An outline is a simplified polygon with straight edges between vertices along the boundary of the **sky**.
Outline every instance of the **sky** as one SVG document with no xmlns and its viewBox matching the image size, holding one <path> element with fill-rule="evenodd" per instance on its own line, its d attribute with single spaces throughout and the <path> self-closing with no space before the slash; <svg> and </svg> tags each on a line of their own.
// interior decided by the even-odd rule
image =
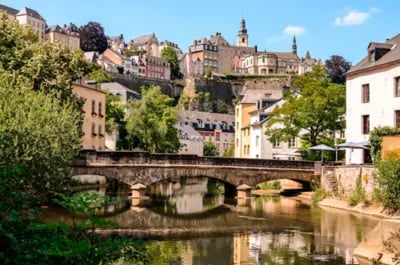
<svg viewBox="0 0 400 265">
<path fill-rule="evenodd" d="M 0 3 L 19 10 L 26 6 L 39 12 L 46 21 L 48 25 L 73 23 L 80 26 L 92 21 L 98 22 L 104 27 L 106 35 L 111 36 L 123 34 L 125 42 L 144 34 L 155 34 L 159 41 L 169 40 L 177 44 L 184 53 L 194 41 L 220 32 L 225 39 L 232 44 L 236 43 L 236 38 L 242 17 L 246 20 L 250 46 L 257 46 L 260 51 L 291 51 L 292 40 L 295 33 L 297 41 L 298 55 L 303 58 L 308 50 L 312 57 L 324 60 L 335 54 L 343 57 L 354 65 L 367 55 L 367 47 L 370 42 L 382 42 L 400 33 L 400 20 L 397 15 L 400 10 L 400 1 L 394 0 L 300 0 L 248 0 L 244 1 L 232 0 L 155 0 L 151 1 L 141 0 L 116 0 L 110 1 L 92 0 L 0 0 Z"/>
</svg>

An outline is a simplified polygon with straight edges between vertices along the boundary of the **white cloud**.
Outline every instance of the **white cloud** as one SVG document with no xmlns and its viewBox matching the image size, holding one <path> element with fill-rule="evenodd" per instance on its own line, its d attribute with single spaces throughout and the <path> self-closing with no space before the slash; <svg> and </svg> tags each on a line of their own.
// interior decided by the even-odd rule
<svg viewBox="0 0 400 265">
<path fill-rule="evenodd" d="M 284 29 L 284 33 L 290 35 L 294 35 L 299 36 L 305 33 L 306 31 L 304 27 L 298 26 L 288 26 Z"/>
<path fill-rule="evenodd" d="M 362 24 L 368 20 L 374 12 L 375 13 L 379 12 L 379 8 L 371 8 L 366 12 L 359 11 L 353 10 L 349 11 L 345 16 L 341 17 L 336 17 L 334 24 L 338 26 L 347 25 L 357 25 Z"/>
</svg>

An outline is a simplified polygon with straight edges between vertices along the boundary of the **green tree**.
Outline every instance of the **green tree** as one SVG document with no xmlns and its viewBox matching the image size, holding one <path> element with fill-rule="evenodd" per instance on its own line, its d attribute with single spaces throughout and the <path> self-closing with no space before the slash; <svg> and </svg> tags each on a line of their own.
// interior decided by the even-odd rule
<svg viewBox="0 0 400 265">
<path fill-rule="evenodd" d="M 327 78 L 323 67 L 315 67 L 313 71 L 305 74 L 297 78 L 294 82 L 295 87 L 299 89 L 289 92 L 284 97 L 285 102 L 281 106 L 276 108 L 269 114 L 270 118 L 266 124 L 267 128 L 266 134 L 270 136 L 270 141 L 287 141 L 296 136 L 300 136 L 306 146 L 314 145 L 318 144 L 321 139 L 329 137 L 334 132 L 344 129 L 344 122 L 341 118 L 345 111 L 345 86 L 333 83 Z M 273 128 L 273 124 L 280 124 L 279 128 Z M 299 134 L 304 131 L 306 134 Z"/>
<path fill-rule="evenodd" d="M 205 156 L 216 156 L 217 154 L 217 148 L 215 144 L 210 140 L 209 140 L 204 143 L 203 154 Z"/>
<path fill-rule="evenodd" d="M 226 149 L 225 150 L 222 155 L 224 157 L 233 157 L 234 155 L 234 148 L 235 147 L 231 146 Z"/>
<path fill-rule="evenodd" d="M 161 50 L 160 56 L 162 59 L 170 64 L 171 72 L 171 79 L 180 78 L 181 78 L 180 68 L 179 66 L 179 62 L 176 51 L 174 49 L 172 46 L 167 46 Z"/>
<path fill-rule="evenodd" d="M 121 100 L 121 96 L 110 94 L 112 93 L 107 92 L 106 97 L 106 131 L 109 133 L 121 126 L 125 126 L 125 120 L 124 116 L 125 116 L 124 106 Z"/>
<path fill-rule="evenodd" d="M 136 142 L 134 147 L 147 151 L 154 152 L 162 152 L 173 153 L 179 151 L 180 145 L 178 135 L 178 130 L 175 126 L 177 122 L 177 110 L 171 106 L 173 99 L 162 93 L 159 87 L 155 86 L 151 86 L 147 88 L 143 86 L 142 91 L 142 96 L 141 100 L 137 100 L 131 101 L 128 105 L 127 130 L 132 140 Z"/>
<path fill-rule="evenodd" d="M 24 187 L 45 195 L 54 190 L 60 190 L 64 188 L 69 180 L 68 173 L 70 163 L 80 148 L 80 130 L 81 114 L 76 108 L 73 101 L 61 101 L 58 97 L 58 93 L 46 93 L 42 91 L 35 91 L 29 88 L 20 88 L 12 86 L 4 81 L 4 73 L 0 72 L 0 125 L 0 133 L 7 144 L 0 153 L 0 161 L 7 164 L 20 164 L 25 166 L 30 173 L 28 178 L 24 180 Z"/>
</svg>

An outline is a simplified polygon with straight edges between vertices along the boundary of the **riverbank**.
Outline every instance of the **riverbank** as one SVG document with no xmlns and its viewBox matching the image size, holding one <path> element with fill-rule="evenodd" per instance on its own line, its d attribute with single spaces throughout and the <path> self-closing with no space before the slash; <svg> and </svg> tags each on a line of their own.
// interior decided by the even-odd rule
<svg viewBox="0 0 400 265">
<path fill-rule="evenodd" d="M 359 258 L 359 264 L 370 264 L 376 261 L 381 262 L 375 264 L 395 264 L 392 259 L 395 255 L 386 251 L 383 245 L 383 241 L 387 239 L 393 233 L 400 231 L 400 216 L 396 215 L 389 215 L 381 205 L 373 204 L 365 205 L 361 203 L 353 207 L 349 206 L 347 200 L 339 198 L 328 197 L 319 202 L 318 205 L 323 208 L 326 207 L 339 209 L 360 214 L 368 215 L 380 218 L 383 218 L 376 227 L 366 235 L 364 237 L 362 241 L 353 252 L 353 255 Z M 299 195 L 300 199 L 311 199 L 311 193 Z"/>
</svg>

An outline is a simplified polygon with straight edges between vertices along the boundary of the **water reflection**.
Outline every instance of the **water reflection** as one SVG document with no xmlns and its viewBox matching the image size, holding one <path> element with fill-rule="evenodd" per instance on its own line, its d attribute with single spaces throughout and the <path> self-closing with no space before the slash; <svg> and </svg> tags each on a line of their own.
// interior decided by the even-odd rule
<svg viewBox="0 0 400 265">
<path fill-rule="evenodd" d="M 150 264 L 208 265 L 309 264 L 358 264 L 352 255 L 354 248 L 361 242 L 365 241 L 366 234 L 374 228 L 380 219 L 327 208 L 322 209 L 292 198 L 280 197 L 263 197 L 238 200 L 233 204 L 224 204 L 223 185 L 205 178 L 200 180 L 186 179 L 173 183 L 163 182 L 149 188 L 148 195 L 152 197 L 150 206 L 142 208 L 131 208 L 106 217 L 105 219 L 116 223 L 121 228 L 122 234 L 145 240 Z M 57 213 L 58 218 L 62 219 L 61 214 Z"/>
<path fill-rule="evenodd" d="M 207 179 L 209 178 L 182 178 L 180 182 L 175 182 L 165 181 L 150 186 L 147 192 L 151 199 L 151 207 L 157 207 L 167 214 L 176 214 L 180 215 L 201 213 L 217 207 L 224 203 L 223 184 Z"/>
</svg>

